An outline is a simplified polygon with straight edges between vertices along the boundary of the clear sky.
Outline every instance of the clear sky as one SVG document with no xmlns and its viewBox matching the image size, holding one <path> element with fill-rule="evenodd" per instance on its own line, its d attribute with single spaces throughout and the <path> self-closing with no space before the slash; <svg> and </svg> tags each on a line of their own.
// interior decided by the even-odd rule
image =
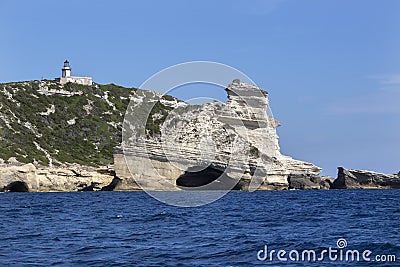
<svg viewBox="0 0 400 267">
<path fill-rule="evenodd" d="M 336 166 L 390 173 L 400 172 L 400 1 L 394 0 L 301 0 L 205 1 L 74 1 L 42 1 L 0 0 L 0 82 L 28 80 L 59 77 L 63 60 L 69 59 L 74 75 L 91 75 L 97 83 L 114 83 L 126 86 L 139 86 L 150 76 L 168 66 L 192 60 L 208 60 L 227 64 L 244 72 L 257 84 L 269 92 L 272 111 L 282 125 L 278 130 L 282 152 L 296 158 L 312 162 L 324 168 L 324 174 L 336 175 Z M 211 92 L 210 88 L 202 90 L 197 87 L 190 87 L 176 95 L 181 97 L 209 96 L 224 100 L 224 92 L 218 88 Z"/>
</svg>

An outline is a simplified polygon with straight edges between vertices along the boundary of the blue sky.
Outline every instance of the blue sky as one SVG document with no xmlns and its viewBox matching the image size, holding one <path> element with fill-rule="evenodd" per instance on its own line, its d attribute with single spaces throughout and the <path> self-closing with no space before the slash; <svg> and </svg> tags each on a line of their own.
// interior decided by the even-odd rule
<svg viewBox="0 0 400 267">
<path fill-rule="evenodd" d="M 237 68 L 270 93 L 271 107 L 275 117 L 283 124 L 278 129 L 282 152 L 295 158 L 310 161 L 322 167 L 325 174 L 336 175 L 336 166 L 392 173 L 400 171 L 400 15 L 400 1 L 337 0 L 331 1 L 308 0 L 200 1 L 42 1 L 1 0 L 0 5 L 0 82 L 59 77 L 62 63 L 66 58 L 70 60 L 74 74 L 93 76 L 97 83 L 114 83 L 126 86 L 139 86 L 150 76 L 166 67 L 179 63 L 196 60 L 216 61 Z M 225 100 L 223 89 L 192 87 L 175 92 L 180 97 L 207 96 Z"/>
</svg>

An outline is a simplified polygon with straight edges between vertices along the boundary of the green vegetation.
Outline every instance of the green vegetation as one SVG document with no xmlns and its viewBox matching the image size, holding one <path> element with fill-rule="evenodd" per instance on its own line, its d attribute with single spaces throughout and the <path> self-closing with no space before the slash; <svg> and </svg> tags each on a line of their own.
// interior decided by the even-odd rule
<svg viewBox="0 0 400 267">
<path fill-rule="evenodd" d="M 174 108 L 163 105 L 160 101 L 157 101 L 152 109 L 148 118 L 147 119 L 146 125 L 147 135 L 152 136 L 156 135 L 161 133 L 160 128 L 160 127 L 167 117 L 168 115 L 168 111 L 172 110 Z M 155 114 L 159 114 L 158 118 L 155 119 L 153 118 Z"/>
<path fill-rule="evenodd" d="M 131 97 L 141 90 L 133 88 L 126 88 L 113 84 L 87 86 L 69 83 L 62 86 L 54 81 L 32 81 L 24 82 L 0 84 L 0 158 L 7 160 L 11 157 L 16 157 L 18 161 L 25 163 L 36 162 L 42 165 L 49 165 L 49 160 L 44 151 L 50 154 L 54 164 L 67 162 L 93 166 L 106 165 L 113 162 L 113 148 L 121 143 L 122 124 L 125 112 Z M 152 111 L 148 121 L 148 134 L 153 135 L 160 132 L 159 124 L 163 122 L 172 108 L 157 102 Z M 45 93 L 52 90 L 60 90 L 55 94 Z M 175 100 L 170 96 L 163 96 L 168 100 Z"/>
</svg>

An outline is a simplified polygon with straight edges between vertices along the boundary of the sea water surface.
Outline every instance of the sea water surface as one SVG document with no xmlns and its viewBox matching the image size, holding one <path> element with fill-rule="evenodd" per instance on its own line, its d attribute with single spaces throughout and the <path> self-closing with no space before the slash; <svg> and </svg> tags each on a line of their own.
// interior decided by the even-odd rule
<svg viewBox="0 0 400 267">
<path fill-rule="evenodd" d="M 89 192 L 67 193 L 0 193 L 0 266 L 253 266 L 257 265 L 280 266 L 400 266 L 400 190 L 333 190 L 329 191 L 279 191 L 231 192 L 219 200 L 208 205 L 194 208 L 185 208 L 170 206 L 157 201 L 143 192 Z M 372 252 L 370 262 L 353 262 L 333 261 L 326 258 L 322 261 L 310 262 L 273 259 L 259 260 L 256 254 L 261 250 L 286 250 L 286 259 L 290 251 L 314 250 L 318 253 L 330 247 L 337 249 L 337 239 L 345 239 L 348 245 L 342 249 L 353 249 L 361 252 L 368 249 Z M 377 255 L 396 255 L 396 262 L 378 262 L 373 259 Z"/>
</svg>

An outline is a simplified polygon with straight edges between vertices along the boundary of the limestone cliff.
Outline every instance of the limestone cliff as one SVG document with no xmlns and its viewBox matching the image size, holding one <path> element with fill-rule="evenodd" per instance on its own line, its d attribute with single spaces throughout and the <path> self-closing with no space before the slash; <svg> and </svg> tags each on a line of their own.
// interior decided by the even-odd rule
<svg viewBox="0 0 400 267">
<path fill-rule="evenodd" d="M 226 89 L 229 100 L 225 103 L 214 102 L 203 105 L 189 105 L 170 96 L 133 88 L 125 88 L 111 84 L 86 86 L 74 84 L 61 85 L 53 81 L 36 81 L 0 84 L 0 191 L 75 191 L 98 190 L 139 190 L 143 188 L 150 190 L 213 189 L 240 189 L 249 190 L 288 189 L 288 175 L 304 175 L 309 178 L 319 174 L 321 169 L 310 163 L 295 160 L 280 153 L 276 128 L 279 124 L 268 111 L 269 107 L 268 93 L 255 86 L 235 80 Z M 125 132 L 125 138 L 121 138 L 121 132 Z M 124 114 L 129 120 L 123 122 Z M 114 163 L 115 174 L 111 168 Z"/>
<path fill-rule="evenodd" d="M 111 185 L 116 176 L 112 169 L 102 168 L 85 167 L 75 164 L 63 167 L 37 167 L 31 163 L 23 165 L 0 166 L 0 191 L 33 192 L 46 192 L 51 191 L 55 192 L 60 191 L 88 191 L 105 190 L 110 191 L 107 186 Z M 112 189 L 118 189 L 118 185 L 115 185 Z"/>
<path fill-rule="evenodd" d="M 127 122 L 126 138 L 123 143 L 122 149 L 116 150 L 114 157 L 115 169 L 118 177 L 122 178 L 126 187 L 137 188 L 141 187 L 147 190 L 171 190 L 190 189 L 191 185 L 196 184 L 199 189 L 227 189 L 232 188 L 248 190 L 288 189 L 288 175 L 293 174 L 301 174 L 318 175 L 322 170 L 313 164 L 293 159 L 280 153 L 276 128 L 280 124 L 266 111 L 269 107 L 268 93 L 256 86 L 235 80 L 226 89 L 228 96 L 227 103 L 214 102 L 197 106 L 181 105 L 170 112 L 160 127 L 161 131 L 160 137 L 144 137 L 140 130 L 134 127 L 137 123 Z M 218 173 L 223 174 L 210 183 L 208 176 L 212 176 Z M 135 110 L 131 116 L 133 121 L 138 109 L 136 104 Z"/>
</svg>

